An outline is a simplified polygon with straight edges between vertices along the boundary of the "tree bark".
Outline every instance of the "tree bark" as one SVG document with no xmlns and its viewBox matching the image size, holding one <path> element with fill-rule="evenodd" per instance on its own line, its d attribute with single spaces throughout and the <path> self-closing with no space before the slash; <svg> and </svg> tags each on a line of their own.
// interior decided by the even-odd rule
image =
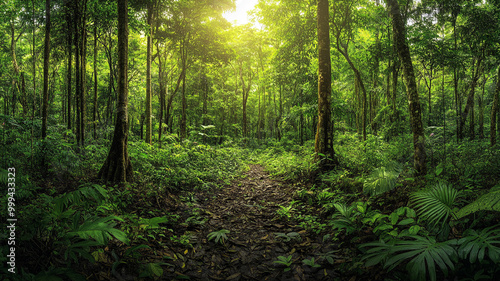
<svg viewBox="0 0 500 281">
<path fill-rule="evenodd" d="M 145 111 L 146 119 L 146 135 L 145 142 L 151 145 L 152 143 L 152 102 L 151 81 L 151 77 L 152 43 L 152 1 L 148 1 L 147 6 L 147 24 L 150 29 L 149 33 L 147 37 L 147 52 L 146 63 L 147 61 L 146 70 L 146 113 Z"/>
<path fill-rule="evenodd" d="M 81 86 L 80 93 L 80 112 L 81 110 L 80 119 L 80 138 L 79 145 L 82 146 L 84 145 L 85 135 L 87 122 L 86 121 L 86 110 L 87 112 L 86 103 L 86 79 L 87 81 L 86 72 L 86 66 L 87 58 L 86 54 L 87 50 L 87 30 L 86 26 L 87 16 L 87 6 L 88 0 L 84 0 L 84 6 L 83 13 L 81 21 L 81 30 L 82 34 L 81 39 L 81 46 L 80 50 L 81 54 L 80 65 Z"/>
<path fill-rule="evenodd" d="M 393 21 L 393 29 L 394 39 L 400 60 L 403 65 L 403 77 L 405 81 L 408 97 L 410 113 L 410 119 L 413 136 L 414 148 L 414 168 L 418 175 L 426 175 L 426 162 L 425 139 L 421 117 L 421 108 L 419 100 L 412 62 L 410 54 L 409 48 L 406 42 L 404 22 L 402 18 L 397 0 L 387 0 L 387 6 L 389 14 Z"/>
<path fill-rule="evenodd" d="M 94 63 L 93 61 L 94 69 L 94 95 L 93 116 L 93 135 L 94 139 L 97 139 L 96 127 L 97 127 L 96 121 L 97 113 L 97 98 L 98 94 L 97 63 L 97 26 L 94 22 Z"/>
<path fill-rule="evenodd" d="M 99 172 L 98 177 L 110 182 L 128 182 L 132 181 L 132 167 L 128 153 L 127 143 L 128 139 L 128 75 L 128 0 L 118 0 L 118 69 L 119 73 L 118 78 L 118 98 L 115 128 L 112 144 L 107 159 Z"/>
<path fill-rule="evenodd" d="M 318 54 L 319 65 L 318 74 L 318 120 L 315 141 L 315 160 L 319 162 L 320 170 L 330 169 L 338 164 L 333 146 L 333 141 L 331 105 L 331 67 L 330 50 L 329 27 L 329 5 L 328 0 L 318 0 L 317 13 Z"/>
<path fill-rule="evenodd" d="M 187 103 L 185 93 L 185 86 L 187 62 L 187 45 L 185 41 L 182 44 L 181 50 L 182 70 L 183 68 L 182 75 L 182 110 L 181 114 L 180 131 L 180 140 L 182 141 L 186 138 L 187 134 L 186 130 L 187 124 L 187 115 L 186 117 Z"/>
<path fill-rule="evenodd" d="M 72 44 L 73 30 L 71 22 L 71 18 L 72 16 L 71 12 L 72 8 L 71 1 L 68 1 L 67 4 L 67 18 L 66 16 L 68 32 L 67 37 L 67 50 L 68 54 L 67 57 L 68 61 L 67 66 L 67 119 L 67 130 L 71 130 L 71 108 L 72 98 L 71 100 L 72 92 L 72 55 L 73 57 L 72 50 Z"/>
<path fill-rule="evenodd" d="M 44 73 L 43 96 L 42 119 L 42 140 L 47 136 L 47 128 L 48 106 L 48 97 L 49 75 L 49 71 L 50 49 L 50 31 L 51 27 L 50 14 L 50 0 L 46 0 L 46 18 L 45 35 L 44 58 Z"/>
<path fill-rule="evenodd" d="M 251 87 L 252 81 L 254 74 L 251 69 L 251 66 L 249 66 L 248 80 L 247 83 L 249 84 L 245 84 L 245 81 L 243 77 L 243 71 L 241 63 L 240 65 L 239 70 L 240 82 L 241 80 L 242 94 L 243 99 L 242 102 L 242 120 L 243 138 L 247 138 L 248 136 L 248 130 L 247 109 L 247 103 Z"/>
<path fill-rule="evenodd" d="M 496 144 L 497 116 L 499 109 L 499 103 L 500 83 L 500 67 L 499 65 L 497 72 L 497 76 L 496 87 L 493 99 L 493 103 L 491 112 L 491 116 L 490 137 L 490 143 L 492 147 Z"/>
<path fill-rule="evenodd" d="M 462 112 L 460 116 L 459 127 L 459 138 L 462 139 L 463 137 L 463 130 L 465 126 L 465 123 L 469 113 L 473 110 L 474 105 L 475 91 L 476 85 L 481 73 L 481 66 L 482 58 L 478 58 L 480 59 L 477 59 L 477 65 L 475 64 L 476 60 L 473 64 L 474 67 L 472 73 L 473 76 L 471 82 L 470 87 L 470 91 L 467 99 L 465 108 L 463 112 Z M 473 127 L 474 125 L 473 119 L 472 118 L 471 129 L 471 133 L 474 133 Z"/>
</svg>

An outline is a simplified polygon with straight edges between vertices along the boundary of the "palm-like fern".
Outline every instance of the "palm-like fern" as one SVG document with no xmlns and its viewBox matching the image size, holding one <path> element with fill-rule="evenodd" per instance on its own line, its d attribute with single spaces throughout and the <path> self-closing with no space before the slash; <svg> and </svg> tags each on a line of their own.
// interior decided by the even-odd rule
<svg viewBox="0 0 500 281">
<path fill-rule="evenodd" d="M 369 175 L 365 181 L 363 189 L 364 192 L 371 195 L 376 195 L 384 193 L 393 189 L 396 185 L 397 178 L 399 177 L 401 170 L 401 166 L 396 163 L 391 163 L 390 165 L 384 166 L 377 168 Z"/>
<path fill-rule="evenodd" d="M 340 230 L 345 229 L 347 234 L 349 234 L 355 231 L 356 227 L 354 222 L 355 218 L 354 211 L 354 207 L 341 203 L 334 203 L 333 205 L 337 211 L 332 217 L 332 225 L 334 229 L 338 229 Z"/>
<path fill-rule="evenodd" d="M 467 205 L 461 209 L 457 212 L 457 218 L 461 218 L 470 214 L 481 210 L 496 211 L 500 211 L 500 185 L 496 185 L 498 186 L 492 188 L 488 193 L 483 195 L 478 198 L 473 202 Z"/>
<path fill-rule="evenodd" d="M 79 187 L 79 189 L 66 193 L 55 199 L 55 213 L 61 213 L 64 209 L 64 208 L 74 204 L 88 204 L 89 201 L 96 201 L 98 205 L 109 198 L 107 191 L 101 186 L 96 184 L 87 184 Z"/>
<path fill-rule="evenodd" d="M 456 251 L 453 246 L 457 240 L 452 240 L 438 243 L 435 239 L 431 237 L 427 238 L 419 236 L 410 236 L 415 240 L 393 240 L 389 243 L 385 243 L 384 241 L 369 243 L 361 245 L 362 248 L 371 247 L 366 253 L 362 260 L 366 260 L 366 266 L 372 266 L 381 263 L 390 271 L 406 260 L 411 259 L 408 263 L 406 267 L 412 280 L 427 280 L 427 275 L 431 281 L 436 281 L 436 268 L 439 268 L 446 276 L 451 268 L 452 272 L 455 269 L 453 261 L 456 256 Z"/>
<path fill-rule="evenodd" d="M 430 225 L 435 226 L 440 223 L 444 224 L 451 216 L 456 217 L 453 209 L 455 202 L 459 195 L 459 191 L 450 186 L 445 183 L 439 183 L 431 189 L 417 192 L 411 195 L 411 200 L 418 214 L 427 221 Z"/>
<path fill-rule="evenodd" d="M 212 232 L 207 235 L 209 241 L 213 239 L 214 239 L 216 243 L 219 243 L 224 244 L 225 240 L 227 240 L 227 238 L 226 234 L 230 233 L 230 231 L 225 229 L 220 229 L 222 230 Z"/>
<path fill-rule="evenodd" d="M 469 259 L 470 263 L 474 263 L 477 261 L 482 262 L 487 252 L 489 257 L 492 261 L 496 263 L 500 262 L 500 230 L 497 225 L 492 227 L 486 228 L 478 232 L 472 229 L 469 229 L 464 232 L 464 237 L 458 241 L 459 247 L 458 251 L 459 257 L 465 259 Z"/>
</svg>

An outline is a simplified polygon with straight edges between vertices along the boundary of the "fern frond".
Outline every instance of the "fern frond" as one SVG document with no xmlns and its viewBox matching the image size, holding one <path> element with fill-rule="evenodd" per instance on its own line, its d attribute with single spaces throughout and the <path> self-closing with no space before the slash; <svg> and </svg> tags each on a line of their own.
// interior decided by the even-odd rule
<svg viewBox="0 0 500 281">
<path fill-rule="evenodd" d="M 457 212 L 457 218 L 461 218 L 466 216 L 470 214 L 481 210 L 494 211 L 500 211 L 500 185 L 496 185 L 498 186 L 492 188 L 488 193 L 483 195 L 478 198 L 473 202 L 467 205 L 461 209 Z"/>
<path fill-rule="evenodd" d="M 446 276 L 450 269 L 454 270 L 454 260 L 456 256 L 456 249 L 452 246 L 456 244 L 455 239 L 444 242 L 437 242 L 433 237 L 410 236 L 415 240 L 391 240 L 391 243 L 379 242 L 363 244 L 361 247 L 370 247 L 366 253 L 362 260 L 366 260 L 366 266 L 372 266 L 382 262 L 384 263 L 384 267 L 390 271 L 403 262 L 409 260 L 406 267 L 412 280 L 436 280 L 436 269 L 439 268 Z"/>
<path fill-rule="evenodd" d="M 60 213 L 63 211 L 64 207 L 67 207 L 71 205 L 78 204 L 87 203 L 90 199 L 96 201 L 98 205 L 109 198 L 107 191 L 101 186 L 96 184 L 88 184 L 80 186 L 80 188 L 74 191 L 66 193 L 60 197 L 55 200 L 56 207 L 56 211 Z"/>
<path fill-rule="evenodd" d="M 392 163 L 386 167 L 384 166 L 377 168 L 369 175 L 365 181 L 363 189 L 364 192 L 370 195 L 378 195 L 394 189 L 396 185 L 397 179 L 400 175 L 401 169 L 400 165 L 396 163 Z"/>
<path fill-rule="evenodd" d="M 469 256 L 469 262 L 474 263 L 477 261 L 482 262 L 487 252 L 490 259 L 495 263 L 500 262 L 500 233 L 499 224 L 482 230 L 478 232 L 472 229 L 469 229 L 464 232 L 464 237 L 458 241 L 459 246 L 458 253 L 460 258 L 467 259 Z"/>
<path fill-rule="evenodd" d="M 82 224 L 73 229 L 66 234 L 68 238 L 72 237 L 77 236 L 85 240 L 92 239 L 96 240 L 100 245 L 105 245 L 109 239 L 113 237 L 124 243 L 128 243 L 128 239 L 125 233 L 113 227 L 117 224 L 113 221 L 117 218 L 113 216 L 107 216 L 109 217 L 100 218 L 94 217 L 87 220 Z M 74 215 L 79 217 L 79 214 Z M 75 226 L 75 223 L 72 224 Z"/>
<path fill-rule="evenodd" d="M 459 191 L 449 185 L 440 182 L 431 189 L 417 192 L 411 195 L 410 199 L 418 214 L 430 224 L 430 225 L 435 226 L 439 223 L 445 223 L 451 216 L 455 216 L 453 209 L 455 202 L 459 195 Z"/>
</svg>

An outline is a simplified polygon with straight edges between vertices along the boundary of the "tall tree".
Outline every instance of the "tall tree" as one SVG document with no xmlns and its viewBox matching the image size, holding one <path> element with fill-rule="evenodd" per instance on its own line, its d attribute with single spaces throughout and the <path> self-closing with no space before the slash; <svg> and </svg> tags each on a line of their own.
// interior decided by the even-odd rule
<svg viewBox="0 0 500 281">
<path fill-rule="evenodd" d="M 410 113 L 410 122 L 413 135 L 414 149 L 414 168 L 418 175 L 426 175 L 426 162 L 425 139 L 421 117 L 421 109 L 413 67 L 409 48 L 406 41 L 405 28 L 397 0 L 387 0 L 387 7 L 389 15 L 392 19 L 394 40 L 398 55 L 403 66 L 403 77 L 405 81 L 407 91 Z"/>
<path fill-rule="evenodd" d="M 355 77 L 355 85 L 361 90 L 362 98 L 362 126 L 363 140 L 366 141 L 367 112 L 368 106 L 367 97 L 367 93 L 361 74 L 360 70 L 356 67 L 349 54 L 349 44 L 353 39 L 354 34 L 353 31 L 353 26 L 354 19 L 352 14 L 356 3 L 350 0 L 348 1 L 335 1 L 334 14 L 332 18 L 332 23 L 334 31 L 333 33 L 335 38 L 335 45 L 338 52 L 342 54 L 345 59 L 354 73 Z"/>
<path fill-rule="evenodd" d="M 98 173 L 98 177 L 106 181 L 115 182 L 128 182 L 132 181 L 132 167 L 128 153 L 127 143 L 128 145 L 128 0 L 118 0 L 118 80 L 118 101 L 116 109 L 116 119 L 114 133 L 111 147 L 107 158 L 104 164 Z"/>
<path fill-rule="evenodd" d="M 493 147 L 496 143 L 496 126 L 497 116 L 499 109 L 499 104 L 500 84 L 500 65 L 498 68 L 497 75 L 496 88 L 494 93 L 492 109 L 491 110 L 491 116 L 490 137 L 490 143 Z"/>
<path fill-rule="evenodd" d="M 153 4 L 152 0 L 147 2 L 147 25 L 149 29 L 149 32 L 147 36 L 147 42 L 146 75 L 146 113 L 145 111 L 146 119 L 146 133 L 145 142 L 151 145 L 152 143 L 152 103 L 151 80 L 151 76 L 152 44 L 152 24 Z"/>
<path fill-rule="evenodd" d="M 71 19 L 73 15 L 72 11 L 73 9 L 73 1 L 67 0 L 66 5 L 66 10 L 67 32 L 67 61 L 68 59 L 67 68 L 67 129 L 71 129 L 71 119 L 72 121 L 71 113 L 71 109 L 72 101 L 71 103 L 72 89 L 72 57 L 73 55 L 72 50 L 73 40 L 72 42 L 73 34 L 73 26 L 71 23 Z"/>
<path fill-rule="evenodd" d="M 325 169 L 330 168 L 336 164 L 336 156 L 333 147 L 333 141 L 331 105 L 331 67 L 330 50 L 329 27 L 329 7 L 328 0 L 318 0 L 317 11 L 317 24 L 318 46 L 318 63 L 319 67 L 318 72 L 318 119 L 315 143 L 316 161 L 320 161 L 320 168 Z"/>
<path fill-rule="evenodd" d="M 48 103 L 48 97 L 49 75 L 49 71 L 50 49 L 50 30 L 51 26 L 50 17 L 50 0 L 46 0 L 46 18 L 45 35 L 44 58 L 44 73 L 43 96 L 42 119 L 42 138 L 45 139 L 47 132 Z"/>
</svg>

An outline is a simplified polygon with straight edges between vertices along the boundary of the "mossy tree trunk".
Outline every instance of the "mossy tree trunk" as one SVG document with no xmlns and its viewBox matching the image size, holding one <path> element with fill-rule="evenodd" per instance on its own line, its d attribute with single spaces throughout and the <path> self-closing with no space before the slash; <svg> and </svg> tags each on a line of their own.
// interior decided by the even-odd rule
<svg viewBox="0 0 500 281">
<path fill-rule="evenodd" d="M 146 135 L 145 142 L 151 145 L 152 143 L 152 102 L 151 79 L 151 71 L 152 49 L 152 8 L 153 4 L 151 0 L 147 4 L 147 24 L 150 28 L 150 32 L 147 37 L 147 55 L 146 78 L 146 113 L 145 111 L 146 119 Z"/>
<path fill-rule="evenodd" d="M 318 0 L 317 13 L 318 54 L 319 63 L 318 78 L 318 120 L 315 141 L 315 151 L 316 153 L 315 160 L 318 161 L 321 169 L 329 169 L 337 164 L 336 156 L 333 147 L 333 129 L 331 109 L 331 69 L 330 50 L 329 27 L 329 7 L 328 0 Z"/>
<path fill-rule="evenodd" d="M 397 0 L 387 0 L 387 6 L 389 15 L 392 19 L 394 39 L 396 46 L 397 52 L 403 67 L 403 77 L 405 81 L 408 97 L 410 113 L 410 122 L 413 135 L 414 149 L 414 168 L 416 171 L 417 175 L 426 175 L 426 162 L 425 139 L 421 115 L 421 109 L 413 67 L 409 48 L 406 41 L 405 32 L 405 28 Z"/>
<path fill-rule="evenodd" d="M 497 120 L 497 116 L 499 109 L 499 105 L 500 81 L 500 67 L 499 65 L 498 70 L 496 88 L 494 95 L 492 108 L 491 112 L 491 116 L 490 137 L 490 143 L 493 147 L 496 143 L 496 138 Z"/>
<path fill-rule="evenodd" d="M 48 106 L 48 98 L 49 76 L 49 71 L 50 49 L 50 31 L 51 27 L 50 14 L 50 0 L 46 0 L 46 18 L 45 35 L 44 58 L 44 63 L 43 72 L 44 70 L 43 79 L 43 96 L 42 119 L 42 140 L 47 136 L 47 128 Z"/>
<path fill-rule="evenodd" d="M 132 167 L 128 153 L 127 143 L 128 139 L 128 81 L 127 77 L 128 67 L 128 0 L 118 0 L 118 90 L 118 98 L 116 118 L 114 134 L 112 144 L 107 159 L 99 172 L 98 177 L 109 182 L 128 182 L 132 181 Z"/>
</svg>

